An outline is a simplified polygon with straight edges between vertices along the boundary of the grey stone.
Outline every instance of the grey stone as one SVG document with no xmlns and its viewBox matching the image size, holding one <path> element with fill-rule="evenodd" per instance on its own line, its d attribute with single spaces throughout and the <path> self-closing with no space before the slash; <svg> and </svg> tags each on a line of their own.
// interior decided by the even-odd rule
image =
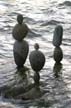
<svg viewBox="0 0 71 108">
<path fill-rule="evenodd" d="M 17 40 L 19 41 L 23 40 L 26 36 L 29 30 L 26 24 L 22 23 L 24 24 L 16 24 L 12 32 L 13 37 Z"/>
<path fill-rule="evenodd" d="M 45 63 L 45 57 L 43 53 L 37 49 L 36 49 L 30 53 L 29 58 L 30 63 L 32 68 L 35 72 L 39 72 L 43 67 Z"/>
<path fill-rule="evenodd" d="M 28 43 L 24 40 L 23 41 L 19 41 L 21 42 L 17 41 L 16 42 L 15 41 L 13 50 L 14 54 L 14 58 L 15 62 L 18 67 L 22 67 L 25 62 L 29 51 L 29 47 Z"/>
<path fill-rule="evenodd" d="M 22 24 L 23 22 L 23 15 L 22 14 L 18 14 L 17 16 L 17 20 L 18 24 Z"/>
<path fill-rule="evenodd" d="M 61 48 L 59 47 L 60 48 L 55 48 L 54 51 L 54 55 L 53 53 L 54 60 L 57 62 L 55 63 L 60 63 L 63 58 L 63 52 Z"/>
<path fill-rule="evenodd" d="M 62 43 L 63 31 L 63 27 L 61 25 L 57 25 L 59 26 L 56 26 L 54 33 L 53 40 L 53 45 L 57 47 L 59 47 Z"/>
</svg>

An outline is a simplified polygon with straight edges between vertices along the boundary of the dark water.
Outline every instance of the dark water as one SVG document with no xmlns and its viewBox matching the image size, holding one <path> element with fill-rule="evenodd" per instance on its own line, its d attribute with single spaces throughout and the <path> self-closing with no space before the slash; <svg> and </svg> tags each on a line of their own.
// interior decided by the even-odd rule
<svg viewBox="0 0 71 108">
<path fill-rule="evenodd" d="M 0 95 L 1 93 L 0 100 L 0 108 L 42 108 L 40 107 L 47 108 L 71 108 L 71 1 L 61 0 L 12 0 L 0 0 Z M 19 70 L 17 68 L 14 61 L 13 54 L 13 45 L 15 41 L 12 37 L 12 30 L 14 26 L 16 23 L 16 17 L 18 13 L 19 13 L 23 14 L 25 23 L 27 24 L 29 28 L 34 32 L 32 33 L 28 33 L 28 36 L 24 39 L 28 41 L 30 47 L 30 51 L 34 50 L 33 49 L 33 46 L 35 42 L 39 43 L 40 47 L 40 50 L 44 53 L 46 58 L 46 62 L 44 67 L 40 72 L 40 76 L 41 76 L 40 80 L 40 84 L 37 86 L 34 85 L 33 77 L 34 73 L 30 66 L 28 58 L 25 64 L 29 69 L 25 73 L 23 69 Z M 53 59 L 53 54 L 54 48 L 52 44 L 53 34 L 55 28 L 58 23 L 62 25 L 64 30 L 63 39 L 61 47 L 63 51 L 63 59 L 61 63 L 62 64 L 56 65 Z"/>
</svg>

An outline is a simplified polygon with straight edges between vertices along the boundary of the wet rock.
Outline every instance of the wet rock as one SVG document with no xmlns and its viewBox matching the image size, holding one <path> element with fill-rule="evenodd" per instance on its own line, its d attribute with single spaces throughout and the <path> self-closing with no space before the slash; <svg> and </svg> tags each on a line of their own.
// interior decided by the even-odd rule
<svg viewBox="0 0 71 108">
<path fill-rule="evenodd" d="M 18 24 L 16 24 L 12 32 L 13 37 L 17 40 L 19 41 L 23 40 L 26 36 L 29 30 L 27 25 L 24 23 L 23 22 L 23 17 L 20 13 L 17 17 Z"/>
<path fill-rule="evenodd" d="M 27 42 L 24 40 L 22 41 L 16 41 L 14 44 L 13 53 L 14 51 L 14 58 L 15 62 L 18 67 L 22 67 L 24 64 L 28 55 L 29 50 L 29 46 Z"/>
<path fill-rule="evenodd" d="M 30 63 L 32 68 L 35 72 L 39 72 L 43 67 L 45 63 L 45 58 L 44 54 L 40 51 L 39 50 L 39 45 L 37 44 L 35 44 L 34 48 L 35 46 L 35 50 L 30 53 L 29 58 Z"/>
<path fill-rule="evenodd" d="M 53 40 L 53 44 L 55 47 L 59 47 L 62 43 L 63 31 L 63 27 L 61 25 L 57 25 L 59 26 L 56 26 L 54 33 Z"/>
<path fill-rule="evenodd" d="M 39 98 L 46 92 L 42 91 L 41 91 L 39 87 L 33 86 L 35 87 L 31 88 L 28 92 L 25 92 L 25 93 L 18 96 L 19 99 L 28 100 L 30 99 L 31 100 Z"/>
<path fill-rule="evenodd" d="M 4 93 L 4 97 L 7 98 L 15 98 L 20 94 L 24 92 L 25 92 L 25 91 L 24 87 L 13 87 L 9 89 L 7 89 Z"/>
<path fill-rule="evenodd" d="M 54 56 L 53 54 L 54 60 L 57 62 L 55 63 L 60 63 L 63 58 L 63 52 L 61 48 L 59 47 L 57 48 L 55 48 L 54 51 Z"/>
<path fill-rule="evenodd" d="M 23 99 L 23 98 L 25 99 L 25 96 L 24 95 L 26 94 L 26 91 L 28 93 L 34 86 L 33 84 L 27 84 L 24 86 L 22 84 L 15 86 L 9 88 L 9 89 L 5 90 L 4 95 L 5 98 Z M 24 96 L 24 97 L 23 97 Z"/>
</svg>

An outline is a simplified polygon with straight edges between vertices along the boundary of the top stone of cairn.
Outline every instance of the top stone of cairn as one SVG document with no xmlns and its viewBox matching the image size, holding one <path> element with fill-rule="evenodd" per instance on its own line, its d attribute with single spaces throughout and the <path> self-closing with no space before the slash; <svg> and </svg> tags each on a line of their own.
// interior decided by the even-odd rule
<svg viewBox="0 0 71 108">
<path fill-rule="evenodd" d="M 56 27 L 54 31 L 53 41 L 53 45 L 56 47 L 59 47 L 62 43 L 63 31 L 63 27 L 60 25 L 56 26 Z"/>
<path fill-rule="evenodd" d="M 23 16 L 20 14 L 18 14 L 17 19 L 18 24 L 22 24 L 23 22 Z"/>
</svg>

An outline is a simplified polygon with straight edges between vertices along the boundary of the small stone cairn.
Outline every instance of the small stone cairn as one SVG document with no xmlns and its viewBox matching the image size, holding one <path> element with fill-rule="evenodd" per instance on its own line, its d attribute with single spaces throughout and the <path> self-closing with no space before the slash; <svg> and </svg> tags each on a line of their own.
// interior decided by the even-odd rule
<svg viewBox="0 0 71 108">
<path fill-rule="evenodd" d="M 54 31 L 53 42 L 53 44 L 55 47 L 53 56 L 56 63 L 60 63 L 63 58 L 63 53 L 61 48 L 60 47 L 61 43 L 62 44 L 63 30 L 63 27 L 60 25 L 56 26 L 56 27 Z"/>
<path fill-rule="evenodd" d="M 16 39 L 15 43 L 14 44 L 13 50 L 14 54 L 14 58 L 15 62 L 18 67 L 23 67 L 24 64 L 26 60 L 29 50 L 29 46 L 26 40 L 23 40 L 26 36 L 28 32 L 29 29 L 28 28 L 26 24 L 24 23 L 23 22 L 23 16 L 20 14 L 18 14 L 17 18 L 17 22 L 18 22 L 14 27 L 13 32 L 12 30 L 12 34 L 14 38 L 15 39 Z"/>
<path fill-rule="evenodd" d="M 33 70 L 35 71 L 34 78 L 35 83 L 38 84 L 40 79 L 39 71 L 42 69 L 45 63 L 45 57 L 43 53 L 39 50 L 39 45 L 36 43 L 34 46 L 35 50 L 30 53 L 29 58 L 30 64 Z"/>
</svg>

